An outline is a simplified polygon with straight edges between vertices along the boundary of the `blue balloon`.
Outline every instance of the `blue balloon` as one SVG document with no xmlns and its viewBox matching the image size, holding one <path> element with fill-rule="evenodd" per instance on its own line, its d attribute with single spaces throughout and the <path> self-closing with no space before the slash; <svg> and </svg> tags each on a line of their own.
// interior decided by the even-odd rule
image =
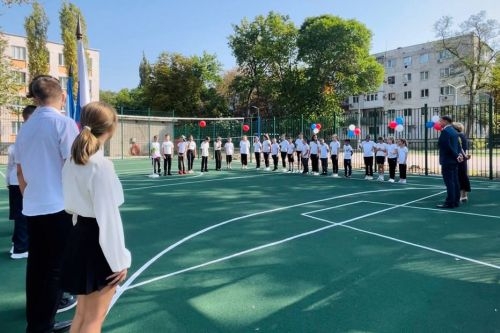
<svg viewBox="0 0 500 333">
<path fill-rule="evenodd" d="M 428 128 L 433 128 L 434 124 L 435 123 L 431 121 L 427 121 L 425 125 L 427 129 Z"/>
<path fill-rule="evenodd" d="M 403 117 L 397 117 L 396 119 L 396 123 L 398 124 L 402 124 L 401 125 L 405 122 L 404 121 Z"/>
<path fill-rule="evenodd" d="M 311 128 L 313 131 L 316 127 L 316 124 L 314 123 L 311 124 Z"/>
<path fill-rule="evenodd" d="M 348 133 L 348 137 L 354 137 L 355 136 L 355 132 L 353 130 L 349 130 Z"/>
</svg>

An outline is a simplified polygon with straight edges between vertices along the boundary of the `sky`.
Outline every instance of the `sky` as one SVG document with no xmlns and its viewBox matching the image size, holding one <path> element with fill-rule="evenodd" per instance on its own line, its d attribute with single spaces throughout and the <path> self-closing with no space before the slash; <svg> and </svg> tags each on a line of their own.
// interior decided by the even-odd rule
<svg viewBox="0 0 500 333">
<path fill-rule="evenodd" d="M 289 16 L 298 28 L 306 18 L 327 14 L 339 16 L 345 19 L 355 19 L 366 25 L 373 33 L 371 53 L 376 53 L 435 40 L 434 23 L 443 16 L 451 16 L 457 24 L 466 20 L 472 15 L 485 10 L 489 19 L 500 20 L 500 0 L 289 0 L 77 0 L 71 0 L 81 10 L 86 21 L 89 47 L 100 51 L 101 90 L 117 91 L 123 88 L 136 88 L 139 82 L 139 65 L 144 53 L 150 62 L 155 62 L 161 52 L 176 52 L 185 56 L 202 55 L 204 51 L 210 54 L 215 54 L 226 71 L 237 66 L 228 44 L 228 38 L 233 32 L 233 26 L 239 24 L 245 18 L 251 21 L 258 15 L 266 16 L 270 11 Z M 0 4 L 0 27 L 4 32 L 24 36 L 24 19 L 32 12 L 31 5 L 6 7 Z M 49 18 L 48 41 L 61 42 L 58 16 L 62 1 L 56 0 L 39 0 Z"/>
</svg>

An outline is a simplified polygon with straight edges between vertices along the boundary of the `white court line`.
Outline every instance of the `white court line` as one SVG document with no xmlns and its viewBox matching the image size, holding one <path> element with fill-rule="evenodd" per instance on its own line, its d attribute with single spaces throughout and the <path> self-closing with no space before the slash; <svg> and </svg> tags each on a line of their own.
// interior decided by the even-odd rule
<svg viewBox="0 0 500 333">
<path fill-rule="evenodd" d="M 195 237 L 214 229 L 227 224 L 251 217 L 262 215 L 275 212 L 322 202 L 364 194 L 399 191 L 416 190 L 429 190 L 426 188 L 420 188 L 404 187 L 406 188 L 374 190 L 347 194 L 302 203 L 254 213 L 234 218 L 211 226 L 189 235 L 168 247 L 153 257 L 142 266 L 127 279 L 121 288 L 119 288 L 113 298 L 108 310 L 109 312 L 116 302 L 127 289 L 143 272 L 163 255 L 189 240 Z M 326 228 L 320 228 L 321 231 Z M 441 192 L 435 195 L 441 194 Z M 315 232 L 313 231 L 309 233 Z"/>
<path fill-rule="evenodd" d="M 408 208 L 424 210 L 436 211 L 444 213 L 451 213 L 463 215 L 468 215 L 482 217 L 492 218 L 496 219 L 500 219 L 500 216 L 492 215 L 482 214 L 467 212 L 462 211 L 453 209 L 442 209 L 432 208 L 413 206 L 405 206 Z M 366 201 L 361 201 L 363 202 L 381 205 L 384 205 L 391 206 L 395 204 L 391 204 L 382 202 Z"/>
<path fill-rule="evenodd" d="M 462 259 L 466 261 L 493 268 L 500 269 L 500 266 L 485 262 L 474 259 L 453 253 L 440 250 L 422 245 L 410 242 L 400 239 L 373 232 L 346 225 L 341 225 L 341 227 L 347 228 L 372 235 L 390 240 L 412 246 L 441 254 L 452 257 Z"/>
<path fill-rule="evenodd" d="M 289 241 L 307 236 L 335 227 L 339 226 L 358 220 L 362 218 L 397 208 L 396 206 L 391 208 L 385 209 L 376 212 L 353 218 L 337 223 L 330 224 L 330 225 L 292 236 L 280 240 L 265 244 L 220 258 L 174 272 L 156 277 L 127 287 L 128 290 L 176 275 L 216 263 L 266 248 L 281 244 Z M 433 196 L 439 195 L 443 192 L 438 193 L 409 202 L 408 204 L 426 199 Z M 336 208 L 354 204 L 362 201 L 360 201 L 332 207 Z M 319 209 L 312 212 L 323 211 L 327 209 Z M 400 207 L 405 205 L 405 204 L 398 206 Z M 303 215 L 308 213 L 304 213 Z"/>
<path fill-rule="evenodd" d="M 348 225 L 342 222 L 338 223 L 308 215 L 315 212 L 321 211 L 323 210 L 317 210 L 311 212 L 302 214 L 302 215 L 331 224 L 333 226 L 339 226 L 351 229 L 360 232 L 383 238 L 408 245 L 423 249 L 441 254 L 452 257 L 462 259 L 466 261 L 493 268 L 500 269 L 500 266 L 478 260 L 453 253 L 410 242 L 400 239 L 378 233 L 358 228 Z M 417 201 L 406 203 L 402 205 L 394 205 L 391 207 L 382 211 L 385 211 L 390 209 L 402 207 L 403 206 L 409 208 L 422 208 L 410 206 L 408 205 Z M 385 205 L 390 205 L 392 204 L 364 201 L 365 202 L 378 204 Z M 367 216 L 377 214 L 381 211 L 377 211 L 370 214 L 364 215 Z M 496 216 L 482 215 L 486 217 L 500 218 L 500 217 Z M 431 209 L 433 210 L 443 212 L 443 210 Z M 330 209 L 336 208 L 335 206 Z M 448 209 L 446 212 L 450 212 Z"/>
<path fill-rule="evenodd" d="M 246 176 L 240 176 L 221 178 L 212 178 L 203 180 L 191 181 L 182 181 L 173 183 L 169 182 L 168 184 L 162 184 L 147 186 L 139 187 L 124 189 L 124 191 L 129 191 L 146 189 L 163 187 L 174 186 L 190 184 L 200 183 L 211 182 L 220 181 L 224 181 L 236 179 L 241 179 L 248 178 L 259 177 L 259 175 L 248 175 Z M 194 178 L 193 176 L 189 176 L 188 178 Z"/>
</svg>

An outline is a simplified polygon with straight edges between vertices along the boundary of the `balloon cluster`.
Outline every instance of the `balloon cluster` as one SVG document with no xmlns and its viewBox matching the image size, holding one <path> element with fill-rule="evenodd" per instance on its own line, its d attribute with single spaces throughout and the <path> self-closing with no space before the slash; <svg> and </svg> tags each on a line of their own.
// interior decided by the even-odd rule
<svg viewBox="0 0 500 333">
<path fill-rule="evenodd" d="M 348 133 L 347 133 L 349 137 L 353 137 L 361 134 L 361 129 L 356 127 L 354 124 L 350 124 L 348 127 Z"/>
<path fill-rule="evenodd" d="M 388 127 L 396 131 L 397 132 L 402 132 L 404 129 L 404 125 L 403 127 L 404 121 L 403 117 L 397 117 L 396 119 L 389 122 Z"/>
<path fill-rule="evenodd" d="M 315 135 L 316 134 L 319 133 L 320 130 L 322 126 L 320 125 L 322 124 L 316 123 L 312 123 L 311 125 L 311 129 Z"/>
<path fill-rule="evenodd" d="M 244 132 L 248 132 L 250 128 L 250 126 L 246 124 L 243 124 L 242 128 Z"/>
<path fill-rule="evenodd" d="M 206 121 L 202 120 L 199 122 L 199 126 L 202 128 L 206 127 L 207 123 L 206 125 Z"/>
<path fill-rule="evenodd" d="M 442 129 L 442 127 L 439 121 L 440 119 L 441 118 L 437 115 L 434 115 L 431 119 L 431 121 L 427 121 L 426 124 L 426 128 L 433 128 L 438 131 L 441 131 Z"/>
</svg>

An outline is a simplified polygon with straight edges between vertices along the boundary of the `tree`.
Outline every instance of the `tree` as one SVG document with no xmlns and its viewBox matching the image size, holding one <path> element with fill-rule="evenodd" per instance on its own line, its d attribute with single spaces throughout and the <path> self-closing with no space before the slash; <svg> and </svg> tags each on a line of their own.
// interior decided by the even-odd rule
<svg viewBox="0 0 500 333">
<path fill-rule="evenodd" d="M 458 30 L 454 30 L 453 20 L 450 16 L 445 16 L 438 20 L 434 25 L 434 29 L 439 40 L 436 47 L 441 51 L 449 53 L 453 58 L 454 77 L 458 80 L 457 84 L 464 83 L 467 96 L 469 97 L 466 119 L 466 133 L 470 134 L 474 121 L 474 105 L 478 92 L 486 90 L 491 79 L 491 71 L 498 53 L 494 48 L 500 35 L 500 26 L 497 20 L 487 19 L 485 11 L 482 11 L 477 14 L 471 15 L 467 20 L 460 24 Z"/>
<path fill-rule="evenodd" d="M 74 73 L 78 73 L 77 54 L 77 44 L 76 31 L 78 18 L 80 18 L 80 23 L 84 47 L 87 50 L 88 46 L 87 29 L 84 17 L 81 11 L 76 5 L 67 2 L 63 2 L 59 15 L 61 33 L 61 37 L 64 46 L 63 49 L 64 64 L 68 70 L 71 66 Z M 73 92 L 76 93 L 77 80 L 73 80 Z"/>
<path fill-rule="evenodd" d="M 39 75 L 45 75 L 49 73 L 49 52 L 47 46 L 47 33 L 49 21 L 42 6 L 37 2 L 33 2 L 32 9 L 33 7 L 33 12 L 25 20 L 25 28 L 27 37 L 28 67 L 29 75 L 31 79 Z"/>
<path fill-rule="evenodd" d="M 340 111 L 340 106 L 348 96 L 376 90 L 383 81 L 383 67 L 369 53 L 372 33 L 365 25 L 355 20 L 345 20 L 339 17 L 329 15 L 307 18 L 300 28 L 297 44 L 298 48 L 298 59 L 306 64 L 305 74 L 306 78 L 306 86 L 309 91 L 307 95 L 309 104 L 319 112 L 325 112 Z"/>
<path fill-rule="evenodd" d="M 251 105 L 257 105 L 261 111 L 261 115 L 280 114 L 290 110 L 291 105 L 287 107 L 287 103 L 294 100 L 286 97 L 290 87 L 287 79 L 296 68 L 296 47 L 297 29 L 289 17 L 271 12 L 265 17 L 260 15 L 255 18 L 253 22 L 249 22 L 245 17 L 239 25 L 233 25 L 234 34 L 229 37 L 229 43 L 239 68 L 240 77 L 236 78 L 234 87 L 241 95 L 241 108 L 248 110 Z"/>
<path fill-rule="evenodd" d="M 18 95 L 19 88 L 23 87 L 18 82 L 15 73 L 11 67 L 9 60 L 3 56 L 7 43 L 0 34 L 0 94 L 0 106 L 3 106 L 15 103 L 15 99 Z"/>
<path fill-rule="evenodd" d="M 140 80 L 139 87 L 144 87 L 147 83 L 150 77 L 152 69 L 150 64 L 146 58 L 146 57 L 143 51 L 143 57 L 141 62 L 139 66 L 139 74 Z"/>
</svg>

